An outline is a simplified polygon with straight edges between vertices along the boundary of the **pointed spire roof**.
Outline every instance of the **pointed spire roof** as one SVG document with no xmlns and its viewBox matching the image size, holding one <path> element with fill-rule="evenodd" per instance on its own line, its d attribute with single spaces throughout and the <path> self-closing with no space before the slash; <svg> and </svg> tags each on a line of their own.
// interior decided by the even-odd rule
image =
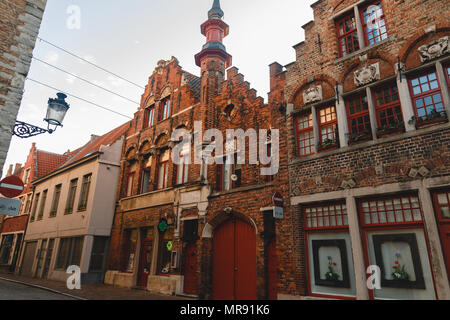
<svg viewBox="0 0 450 320">
<path fill-rule="evenodd" d="M 224 15 L 224 13 L 220 6 L 220 0 L 214 0 L 213 6 L 211 10 L 208 11 L 208 18 L 211 19 L 222 19 Z"/>
</svg>

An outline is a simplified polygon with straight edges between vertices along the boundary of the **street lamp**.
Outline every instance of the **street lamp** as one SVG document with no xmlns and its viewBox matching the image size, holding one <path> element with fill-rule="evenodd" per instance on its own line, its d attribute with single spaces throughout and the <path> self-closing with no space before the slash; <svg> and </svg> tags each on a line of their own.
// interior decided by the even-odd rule
<svg viewBox="0 0 450 320">
<path fill-rule="evenodd" d="M 47 122 L 47 130 L 21 121 L 16 121 L 13 132 L 13 135 L 17 136 L 21 138 L 27 138 L 35 136 L 40 134 L 47 133 L 52 134 L 59 126 L 62 127 L 62 123 L 67 112 L 70 106 L 64 99 L 68 97 L 63 93 L 57 93 L 57 98 L 55 99 L 49 98 L 48 103 L 46 118 L 43 120 Z"/>
</svg>

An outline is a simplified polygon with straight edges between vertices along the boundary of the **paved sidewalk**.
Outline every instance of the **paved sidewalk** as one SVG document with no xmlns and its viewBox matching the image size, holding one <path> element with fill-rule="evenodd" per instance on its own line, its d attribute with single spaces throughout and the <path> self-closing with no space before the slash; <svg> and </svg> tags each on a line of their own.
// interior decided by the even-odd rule
<svg viewBox="0 0 450 320">
<path fill-rule="evenodd" d="M 32 278 L 14 275 L 10 274 L 0 273 L 0 278 L 16 281 L 27 284 L 46 288 L 80 298 L 90 300 L 193 300 L 185 297 L 177 297 L 151 293 L 147 291 L 143 290 L 129 289 L 119 288 L 103 284 L 82 286 L 81 290 L 70 290 L 66 287 L 66 283 L 56 281 Z"/>
</svg>

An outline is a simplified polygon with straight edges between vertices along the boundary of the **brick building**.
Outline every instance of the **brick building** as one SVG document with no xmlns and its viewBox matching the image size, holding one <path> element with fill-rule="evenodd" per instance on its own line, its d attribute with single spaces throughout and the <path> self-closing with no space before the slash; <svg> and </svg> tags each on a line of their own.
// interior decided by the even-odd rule
<svg viewBox="0 0 450 320">
<path fill-rule="evenodd" d="M 23 167 L 21 164 L 11 165 L 6 176 L 14 175 L 20 178 L 24 183 L 24 191 L 16 198 L 20 200 L 22 204 L 18 216 L 10 217 L 5 217 L 3 225 L 0 229 L 0 268 L 6 271 L 14 272 L 16 267 L 21 250 L 25 232 L 27 227 L 33 196 L 32 182 L 40 177 L 44 176 L 58 167 L 67 160 L 68 155 L 60 155 L 36 149 L 36 143 L 33 143 L 26 161 Z"/>
<path fill-rule="evenodd" d="M 0 172 L 2 172 L 4 163 L 9 146 L 12 134 L 12 129 L 15 123 L 22 98 L 24 83 L 30 67 L 32 53 L 38 33 L 46 4 L 46 0 L 5 0 L 0 2 L 0 115 Z"/>
<path fill-rule="evenodd" d="M 259 150 L 271 153 L 275 129 L 280 129 L 280 136 L 285 137 L 285 117 L 280 110 L 281 105 L 271 102 L 281 97 L 283 89 L 275 85 L 267 106 L 235 67 L 230 68 L 231 58 L 221 40 L 228 35 L 228 26 L 224 21 L 219 1 L 215 0 L 201 31 L 207 40 L 200 53 L 195 56 L 196 62 L 201 69 L 200 78 L 183 70 L 175 58 L 160 62 L 150 78 L 137 113 L 127 134 L 123 151 L 120 183 L 110 251 L 109 268 L 105 283 L 128 287 L 142 287 L 154 292 L 191 295 L 206 299 L 236 299 L 277 298 L 278 288 L 277 256 L 286 266 L 279 269 L 294 268 L 289 254 L 290 246 L 291 224 L 282 222 L 290 220 L 286 204 L 283 220 L 273 220 L 273 195 L 278 192 L 281 197 L 288 198 L 287 167 L 283 167 L 273 175 L 261 175 L 262 163 L 240 165 L 233 160 L 239 152 L 245 152 L 246 159 L 256 154 L 250 153 L 249 138 L 241 147 L 231 138 L 232 146 L 214 149 L 214 159 L 224 159 L 223 163 L 209 164 L 205 161 L 177 164 L 172 161 L 171 153 L 194 155 L 197 150 L 207 150 L 211 142 L 204 135 L 208 129 L 215 129 L 215 134 L 226 137 L 226 129 L 266 130 L 272 134 L 259 137 Z M 190 143 L 182 144 L 173 134 L 176 129 L 184 129 L 184 137 L 191 137 Z M 283 276 L 281 290 L 288 292 L 288 284 L 295 280 Z M 286 163 L 288 155 L 281 153 L 279 163 Z M 286 149 L 286 141 L 280 138 L 280 149 Z M 217 139 L 216 146 L 224 146 Z"/>
<path fill-rule="evenodd" d="M 272 82 L 285 82 L 285 95 L 287 114 L 290 191 L 294 243 L 292 249 L 295 266 L 295 291 L 284 298 L 299 298 L 311 296 L 351 299 L 450 299 L 449 279 L 450 263 L 449 223 L 450 189 L 450 127 L 449 123 L 450 47 L 449 1 L 428 0 L 394 1 L 321 0 L 313 3 L 314 20 L 303 26 L 307 40 L 294 46 L 297 60 L 284 68 L 275 62 Z M 379 266 L 381 289 L 368 290 L 366 270 L 371 266 Z"/>
</svg>

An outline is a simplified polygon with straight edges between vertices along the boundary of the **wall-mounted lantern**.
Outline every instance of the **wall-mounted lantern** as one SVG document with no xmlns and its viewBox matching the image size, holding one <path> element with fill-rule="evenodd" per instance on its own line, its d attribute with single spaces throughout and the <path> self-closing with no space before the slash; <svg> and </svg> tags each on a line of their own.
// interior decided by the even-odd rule
<svg viewBox="0 0 450 320">
<path fill-rule="evenodd" d="M 47 133 L 51 134 L 59 127 L 63 127 L 62 123 L 68 110 L 70 106 L 65 100 L 68 96 L 63 93 L 57 93 L 57 98 L 55 99 L 49 98 L 48 103 L 46 118 L 43 120 L 47 122 L 47 130 L 21 121 L 16 121 L 13 132 L 13 135 L 17 136 L 21 138 L 27 138 L 35 136 L 40 134 Z"/>
</svg>

